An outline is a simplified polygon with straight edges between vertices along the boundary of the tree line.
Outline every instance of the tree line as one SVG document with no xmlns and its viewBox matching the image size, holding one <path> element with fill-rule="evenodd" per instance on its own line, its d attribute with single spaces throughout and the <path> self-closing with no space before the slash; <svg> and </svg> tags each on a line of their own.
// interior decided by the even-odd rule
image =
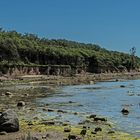
<svg viewBox="0 0 140 140">
<path fill-rule="evenodd" d="M 55 39 L 39 38 L 37 35 L 28 33 L 22 34 L 15 31 L 6 31 L 1 28 L 0 29 L 0 65 L 55 65 L 68 65 L 72 67 L 81 67 L 85 68 L 88 72 L 94 72 L 92 73 L 111 71 L 111 72 L 115 71 L 126 70 L 130 71 L 132 69 L 138 69 L 140 65 L 140 58 L 134 56 L 133 59 L 135 59 L 135 63 L 132 62 L 132 56 L 132 55 L 120 52 L 113 51 L 109 51 L 104 48 L 103 48 L 96 44 L 89 44 L 81 43 L 73 41 L 69 41 L 64 39 Z"/>
</svg>

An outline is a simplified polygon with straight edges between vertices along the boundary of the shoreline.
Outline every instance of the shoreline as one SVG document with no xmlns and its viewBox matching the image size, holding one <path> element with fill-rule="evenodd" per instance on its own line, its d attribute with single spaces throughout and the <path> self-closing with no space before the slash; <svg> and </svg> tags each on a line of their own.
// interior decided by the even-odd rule
<svg viewBox="0 0 140 140">
<path fill-rule="evenodd" d="M 79 74 L 69 77 L 50 75 L 49 76 L 45 75 L 27 75 L 18 77 L 16 78 L 20 81 L 24 80 L 22 81 L 28 82 L 32 84 L 39 84 L 43 83 L 47 84 L 51 86 L 61 86 L 72 85 L 89 84 L 93 84 L 97 82 L 111 81 L 115 81 L 126 80 L 140 79 L 140 72 L 128 72 L 124 73 L 107 73 L 95 74 L 89 73 L 83 74 Z"/>
<path fill-rule="evenodd" d="M 10 76 L 8 75 L 4 75 L 0 76 L 0 82 L 7 81 L 12 81 L 16 80 L 20 82 L 20 81 L 24 80 L 31 81 L 35 81 L 40 80 L 38 81 L 45 80 L 43 81 L 48 80 L 58 80 L 55 82 L 58 82 L 62 80 L 62 82 L 66 83 L 70 84 L 71 83 L 75 84 L 80 83 L 78 84 L 85 83 L 89 83 L 91 81 L 97 82 L 110 80 L 115 79 L 113 80 L 122 79 L 128 79 L 126 80 L 132 79 L 136 79 L 140 78 L 140 72 L 133 71 L 131 72 L 127 72 L 111 73 L 98 73 L 100 74 L 93 73 L 89 73 L 77 74 L 70 76 L 61 76 L 57 75 L 59 76 L 53 75 L 35 75 L 37 74 L 33 75 L 34 74 L 28 75 L 14 75 Z"/>
<path fill-rule="evenodd" d="M 95 82 L 106 81 L 115 81 L 123 79 L 139 79 L 140 77 L 140 72 L 138 73 L 121 73 L 93 74 L 81 75 L 77 75 L 74 77 L 51 76 L 41 75 L 30 75 L 22 76 L 10 79 L 9 77 L 5 80 L 1 80 L 1 84 L 2 83 L 8 82 L 10 85 L 12 80 L 12 84 L 20 83 L 35 84 L 39 84 L 44 83 L 49 86 L 57 86 L 66 85 L 85 84 L 94 84 Z M 30 122 L 31 123 L 29 126 L 29 121 L 25 120 L 20 120 L 20 124 L 21 128 L 20 132 L 8 134 L 5 136 L 0 136 L 0 140 L 8 140 L 7 138 L 13 137 L 17 136 L 18 138 L 22 135 L 26 135 L 27 138 L 29 131 L 33 136 L 40 135 L 39 137 L 42 137 L 47 133 L 54 138 L 51 140 L 55 140 L 58 136 L 61 137 L 57 140 L 62 140 L 67 138 L 69 134 L 72 134 L 77 136 L 82 139 L 80 132 L 83 128 L 87 124 L 83 124 L 79 126 L 65 125 L 67 124 L 59 125 L 50 125 L 42 124 L 41 120 L 35 120 L 35 119 Z M 99 124 L 97 123 L 97 127 L 103 127 L 103 131 L 96 133 L 98 134 L 92 134 L 93 128 L 91 127 L 88 131 L 89 135 L 92 136 L 91 140 L 101 140 L 99 139 L 107 140 L 105 139 L 115 140 L 119 139 L 124 140 L 136 140 L 134 139 L 140 140 L 134 136 L 130 134 L 112 130 L 112 127 L 109 126 L 108 121 L 107 124 L 103 122 L 99 122 Z M 65 134 L 64 129 L 68 128 L 71 127 L 71 133 L 66 133 Z M 89 123 L 90 125 L 90 123 L 94 125 L 96 124 L 96 122 L 92 121 L 92 119 L 88 119 Z M 84 140 L 90 140 L 87 135 Z M 53 133 L 57 136 L 53 137 L 52 133 Z"/>
<path fill-rule="evenodd" d="M 47 75 L 26 75 L 8 76 L 9 75 L 0 76 L 0 82 L 6 82 L 10 81 L 14 82 L 15 81 L 20 83 L 25 82 L 39 83 L 43 82 L 47 84 L 60 85 L 70 85 L 87 84 L 91 84 L 95 82 L 99 82 L 112 80 L 116 81 L 122 79 L 127 79 L 125 80 L 134 79 L 140 79 L 140 72 L 124 72 L 120 73 L 105 73 L 97 74 L 93 73 L 77 74 L 73 76 L 65 76 Z"/>
</svg>

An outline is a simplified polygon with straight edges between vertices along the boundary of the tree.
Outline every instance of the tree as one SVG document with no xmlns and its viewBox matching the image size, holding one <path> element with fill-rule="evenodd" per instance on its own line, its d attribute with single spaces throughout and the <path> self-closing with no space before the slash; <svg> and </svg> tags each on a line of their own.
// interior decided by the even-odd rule
<svg viewBox="0 0 140 140">
<path fill-rule="evenodd" d="M 131 69 L 134 69 L 135 67 L 135 57 L 136 49 L 137 48 L 133 47 L 130 49 L 131 61 Z"/>
</svg>

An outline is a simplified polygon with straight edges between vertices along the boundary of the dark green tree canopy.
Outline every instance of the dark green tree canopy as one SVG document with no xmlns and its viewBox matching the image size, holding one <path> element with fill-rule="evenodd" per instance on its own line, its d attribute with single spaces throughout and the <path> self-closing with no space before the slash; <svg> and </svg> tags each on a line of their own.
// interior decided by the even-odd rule
<svg viewBox="0 0 140 140">
<path fill-rule="evenodd" d="M 0 29 L 0 65 L 5 64 L 22 65 L 26 64 L 30 65 L 34 64 L 35 65 L 69 65 L 72 67 L 85 67 L 87 71 L 92 72 L 97 72 L 98 70 L 102 72 L 107 71 L 117 71 L 121 69 L 125 69 L 130 70 L 132 67 L 131 55 L 119 52 L 113 51 L 109 51 L 103 48 L 96 44 L 89 44 L 81 43 L 73 41 L 69 41 L 64 39 L 57 39 L 59 40 L 54 39 L 50 40 L 46 38 L 40 38 L 36 35 L 32 34 L 27 34 L 29 33 L 23 34 L 18 33 L 15 31 L 4 31 L 1 27 Z M 132 68 L 139 68 L 140 64 L 140 58 L 134 56 L 135 62 L 135 66 Z"/>
</svg>

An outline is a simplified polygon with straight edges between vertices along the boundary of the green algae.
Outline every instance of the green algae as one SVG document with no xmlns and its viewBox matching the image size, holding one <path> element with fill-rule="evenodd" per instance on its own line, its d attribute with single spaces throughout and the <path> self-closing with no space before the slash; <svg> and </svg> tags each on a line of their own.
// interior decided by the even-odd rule
<svg viewBox="0 0 140 140">
<path fill-rule="evenodd" d="M 25 120 L 21 120 L 20 123 L 20 131 L 25 133 L 32 132 L 38 133 L 51 132 L 56 132 L 61 133 L 63 134 L 63 138 L 67 138 L 70 134 L 78 136 L 79 138 L 83 138 L 83 136 L 79 134 L 83 129 L 83 127 L 78 125 L 77 126 L 73 126 L 67 125 L 69 126 L 53 125 L 47 125 L 43 124 L 39 121 L 32 121 L 30 126 L 29 123 L 29 122 Z M 140 140 L 140 138 L 137 138 L 127 133 L 122 132 L 118 131 L 114 131 L 114 133 L 110 133 L 109 135 L 108 131 L 109 133 L 108 127 L 104 127 L 103 126 L 102 131 L 98 132 L 95 134 L 91 133 L 93 132 L 93 128 L 88 128 L 87 131 L 86 135 L 84 136 L 84 140 L 95 140 L 93 139 L 100 140 Z M 67 133 L 63 131 L 65 127 L 69 127 L 71 130 L 72 131 Z"/>
</svg>

